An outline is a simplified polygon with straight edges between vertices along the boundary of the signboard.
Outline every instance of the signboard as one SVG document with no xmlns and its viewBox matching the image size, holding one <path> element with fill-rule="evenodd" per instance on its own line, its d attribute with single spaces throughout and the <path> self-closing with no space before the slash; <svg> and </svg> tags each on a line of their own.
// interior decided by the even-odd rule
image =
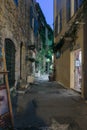
<svg viewBox="0 0 87 130">
<path fill-rule="evenodd" d="M 0 46 L 0 128 L 5 129 L 6 128 L 13 127 L 13 121 L 12 116 L 13 118 L 12 113 L 12 109 L 10 97 L 10 94 L 8 82 L 8 76 L 6 68 L 6 64 L 4 50 L 3 48 L 3 52 Z"/>
<path fill-rule="evenodd" d="M 75 62 L 75 66 L 78 67 L 80 67 L 80 60 L 78 58 Z"/>
<path fill-rule="evenodd" d="M 8 112 L 9 112 L 8 102 L 7 95 L 7 91 L 4 86 L 1 87 L 4 88 L 0 90 L 0 116 Z"/>
</svg>

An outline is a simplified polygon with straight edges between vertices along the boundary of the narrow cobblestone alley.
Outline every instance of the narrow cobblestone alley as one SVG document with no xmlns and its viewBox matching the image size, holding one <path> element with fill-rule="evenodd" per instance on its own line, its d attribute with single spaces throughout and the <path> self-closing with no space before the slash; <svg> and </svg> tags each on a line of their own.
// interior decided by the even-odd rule
<svg viewBox="0 0 87 130">
<path fill-rule="evenodd" d="M 30 89 L 24 94 L 20 93 L 21 94 L 16 93 L 15 97 L 12 104 L 13 104 L 13 108 L 14 116 L 15 127 L 19 129 L 22 128 L 26 128 L 30 130 L 53 130 L 87 130 L 87 122 L 86 124 L 87 116 L 87 105 L 83 99 L 81 99 L 80 94 L 77 93 L 72 90 L 66 89 L 62 87 L 62 86 L 55 82 L 51 82 L 47 81 L 44 77 L 44 79 L 43 81 L 42 78 L 35 81 L 34 84 L 30 85 Z"/>
</svg>

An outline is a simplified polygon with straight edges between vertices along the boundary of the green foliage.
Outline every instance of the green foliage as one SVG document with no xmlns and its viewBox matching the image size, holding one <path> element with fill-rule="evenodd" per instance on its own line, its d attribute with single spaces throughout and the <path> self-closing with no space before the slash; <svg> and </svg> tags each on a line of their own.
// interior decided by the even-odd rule
<svg viewBox="0 0 87 130">
<path fill-rule="evenodd" d="M 41 51 L 39 51 L 36 57 L 37 64 L 39 64 L 39 68 L 42 74 L 44 72 L 44 68 L 43 64 L 44 58 L 47 59 L 49 59 L 51 63 L 53 52 L 53 50 L 51 48 L 47 49 L 47 50 L 43 48 Z"/>
<path fill-rule="evenodd" d="M 38 63 L 41 63 L 43 59 L 43 57 L 45 54 L 45 50 L 43 49 L 39 51 L 36 57 L 36 61 L 38 61 Z"/>
<path fill-rule="evenodd" d="M 45 35 L 45 27 L 43 26 L 42 25 L 39 29 L 39 33 L 42 41 L 43 43 L 43 48 L 47 47 L 45 45 L 46 38 Z"/>
</svg>

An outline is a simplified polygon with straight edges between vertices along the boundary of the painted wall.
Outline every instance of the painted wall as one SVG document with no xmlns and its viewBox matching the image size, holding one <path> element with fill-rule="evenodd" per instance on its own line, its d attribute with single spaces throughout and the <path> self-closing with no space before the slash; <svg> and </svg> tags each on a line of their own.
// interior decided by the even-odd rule
<svg viewBox="0 0 87 130">
<path fill-rule="evenodd" d="M 70 62 L 71 64 L 70 54 L 75 50 L 81 48 L 82 52 L 82 92 L 81 92 L 83 97 L 85 96 L 86 98 L 87 92 L 87 87 L 86 87 L 87 85 L 86 81 L 87 75 L 86 71 L 87 66 L 86 62 L 87 54 L 87 48 L 86 50 L 87 46 L 87 40 L 86 36 L 87 28 L 86 24 L 84 25 L 81 23 L 78 24 L 80 25 L 77 33 L 77 40 L 76 38 L 75 43 L 70 41 L 65 41 L 65 43 L 62 48 L 63 53 L 62 53 L 60 58 L 58 59 L 55 58 L 56 74 L 56 81 L 60 82 L 62 84 L 66 87 L 69 87 L 70 89 L 70 76 L 72 68 L 71 67 Z M 71 16 L 72 18 L 68 21 L 70 22 L 66 22 L 66 7 L 65 5 L 61 6 L 63 7 L 62 10 L 62 22 L 63 24 L 61 32 L 54 37 L 54 42 L 56 45 L 59 41 L 62 35 L 63 37 L 66 31 L 67 33 L 67 31 L 72 24 L 74 20 L 75 17 L 74 12 L 74 0 L 72 0 L 71 3 Z M 55 4 L 56 2 L 58 0 L 55 0 Z M 84 37 L 84 33 L 85 35 L 85 40 Z M 58 12 L 54 13 L 57 14 L 57 13 Z M 54 12 L 56 11 L 55 9 Z M 55 17 L 54 20 L 56 17 L 55 15 Z M 85 27 L 85 32 L 84 30 Z"/>
<path fill-rule="evenodd" d="M 56 81 L 60 82 L 60 83 L 66 87 L 70 87 L 70 50 L 69 49 L 67 50 L 62 54 L 61 53 L 61 57 L 58 59 L 56 59 Z"/>
</svg>

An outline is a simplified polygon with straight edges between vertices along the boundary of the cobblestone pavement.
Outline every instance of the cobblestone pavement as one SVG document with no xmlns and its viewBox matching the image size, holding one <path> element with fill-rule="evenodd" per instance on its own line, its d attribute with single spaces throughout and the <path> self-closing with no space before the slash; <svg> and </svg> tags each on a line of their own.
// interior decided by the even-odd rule
<svg viewBox="0 0 87 130">
<path fill-rule="evenodd" d="M 55 82 L 50 82 L 45 79 L 43 81 L 42 78 L 38 80 L 33 84 L 32 84 L 29 90 L 24 94 L 20 94 L 16 93 L 16 94 L 13 101 L 12 102 L 13 106 L 13 110 L 14 116 L 15 127 L 22 130 L 22 129 L 26 128 L 26 130 L 87 130 L 87 105 L 84 100 L 79 96 L 81 95 L 72 90 L 64 88 L 62 86 Z"/>
</svg>

